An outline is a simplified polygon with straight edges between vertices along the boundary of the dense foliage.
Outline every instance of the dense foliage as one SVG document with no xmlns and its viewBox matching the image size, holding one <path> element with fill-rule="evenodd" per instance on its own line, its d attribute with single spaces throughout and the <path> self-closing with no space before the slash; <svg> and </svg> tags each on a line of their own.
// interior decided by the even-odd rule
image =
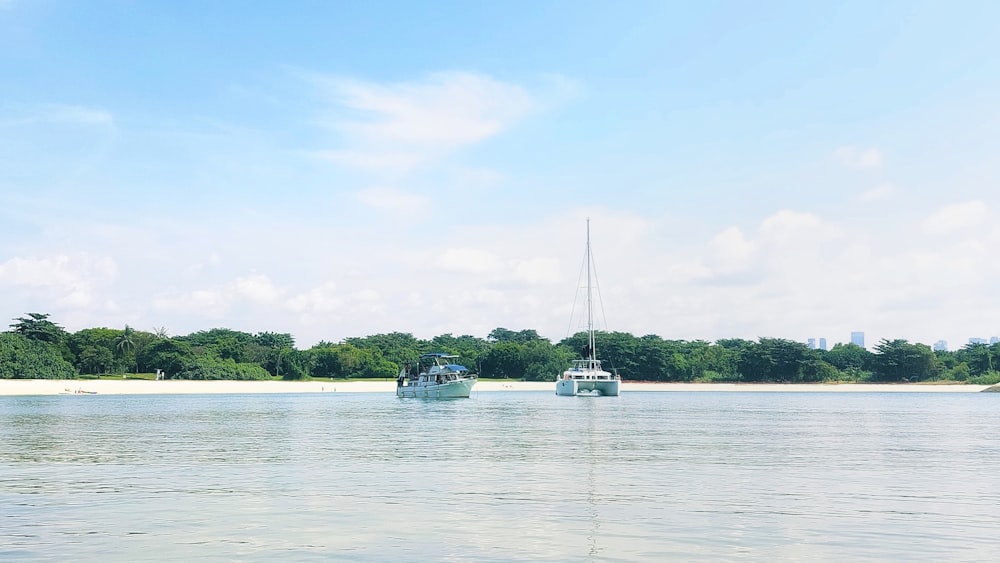
<svg viewBox="0 0 1000 563">
<path fill-rule="evenodd" d="M 57 347 L 50 343 L 40 340 L 35 340 L 18 333 L 6 332 L 0 334 L 0 379 L 62 379 L 76 377 L 76 371 L 73 366 L 62 357 Z"/>
<path fill-rule="evenodd" d="M 298 349 L 291 334 L 267 332 L 254 334 L 223 328 L 170 337 L 163 328 L 149 332 L 132 329 L 88 328 L 69 334 L 43 314 L 33 313 L 15 320 L 11 331 L 0 334 L 0 378 L 74 377 L 80 374 L 162 373 L 165 378 L 190 379 L 224 379 L 393 378 L 404 365 L 413 365 L 422 353 L 443 352 L 458 355 L 458 360 L 484 377 L 552 381 L 583 351 L 587 338 L 582 332 L 554 344 L 531 330 L 494 329 L 486 338 L 445 334 L 426 341 L 398 332 L 346 339 L 340 343 L 321 342 L 307 349 Z M 674 382 L 825 382 L 837 381 L 886 382 L 954 381 L 987 384 L 999 383 L 1000 344 L 971 344 L 957 351 L 932 351 L 928 346 L 902 340 L 882 340 L 871 351 L 852 344 L 837 344 L 830 351 L 810 349 L 801 343 L 778 338 L 722 339 L 715 342 L 666 340 L 652 334 L 639 337 L 620 332 L 597 332 L 598 357 L 627 380 Z"/>
</svg>

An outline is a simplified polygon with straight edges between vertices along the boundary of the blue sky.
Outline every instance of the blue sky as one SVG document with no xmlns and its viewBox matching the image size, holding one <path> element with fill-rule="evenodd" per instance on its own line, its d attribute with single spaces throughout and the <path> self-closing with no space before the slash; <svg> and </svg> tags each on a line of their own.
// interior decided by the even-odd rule
<svg viewBox="0 0 1000 563">
<path fill-rule="evenodd" d="M 556 341 L 571 333 L 586 217 L 590 219 L 607 329 L 679 339 L 826 337 L 831 344 L 865 330 L 869 345 L 884 337 L 961 347 L 969 337 L 1000 335 L 1000 263 L 994 256 L 1000 240 L 1000 134 L 1000 4 L 993 2 L 701 2 L 290 2 L 266 7 L 240 2 L 93 2 L 0 0 L 0 317 L 45 311 L 69 330 L 98 326 L 165 327 L 173 335 L 215 327 L 293 333 L 300 346 L 395 330 L 426 338 L 445 333 L 485 336 L 494 328 L 533 329 Z"/>
</svg>

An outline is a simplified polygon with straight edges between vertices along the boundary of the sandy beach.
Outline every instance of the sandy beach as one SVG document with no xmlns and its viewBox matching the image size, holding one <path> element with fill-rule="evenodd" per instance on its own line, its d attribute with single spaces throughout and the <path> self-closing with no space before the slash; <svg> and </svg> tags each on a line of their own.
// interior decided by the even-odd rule
<svg viewBox="0 0 1000 563">
<path fill-rule="evenodd" d="M 163 394 L 243 394 L 294 393 L 366 393 L 373 392 L 392 393 L 395 389 L 395 381 L 302 382 L 290 381 L 250 381 L 126 380 L 0 380 L 0 396 L 16 396 L 69 394 L 138 395 Z M 622 382 L 622 392 L 684 392 L 713 391 L 742 392 L 895 392 L 970 393 L 980 392 L 990 386 L 954 384 L 727 384 Z M 473 392 L 519 391 L 554 391 L 554 382 L 506 382 L 482 380 L 474 387 Z"/>
</svg>

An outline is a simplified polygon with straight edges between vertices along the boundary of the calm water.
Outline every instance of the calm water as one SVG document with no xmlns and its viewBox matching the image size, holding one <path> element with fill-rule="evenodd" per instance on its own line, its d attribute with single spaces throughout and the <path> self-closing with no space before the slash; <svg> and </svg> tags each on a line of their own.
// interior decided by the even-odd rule
<svg viewBox="0 0 1000 563">
<path fill-rule="evenodd" d="M 854 393 L 627 393 L 617 398 L 566 398 L 538 392 L 474 393 L 472 399 L 447 401 L 400 400 L 387 394 L 0 397 L 0 560 L 203 560 L 250 561 L 295 560 L 422 561 L 889 560 L 984 561 L 1000 559 L 1000 443 L 996 431 L 1000 394 Z"/>
</svg>

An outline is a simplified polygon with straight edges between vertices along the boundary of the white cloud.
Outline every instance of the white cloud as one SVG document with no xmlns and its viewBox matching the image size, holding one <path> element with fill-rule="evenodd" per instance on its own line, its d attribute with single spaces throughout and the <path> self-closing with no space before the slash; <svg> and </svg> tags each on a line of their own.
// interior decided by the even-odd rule
<svg viewBox="0 0 1000 563">
<path fill-rule="evenodd" d="M 261 304 L 272 304 L 276 302 L 280 299 L 285 291 L 275 286 L 267 276 L 259 274 L 238 278 L 233 284 L 233 289 L 237 295 L 251 302 Z"/>
<path fill-rule="evenodd" d="M 356 192 L 355 196 L 357 200 L 366 205 L 375 208 L 400 212 L 407 212 L 419 215 L 424 213 L 430 206 L 430 201 L 426 197 L 386 187 L 373 187 Z"/>
<path fill-rule="evenodd" d="M 709 241 L 707 259 L 713 270 L 722 273 L 729 273 L 743 270 L 750 262 L 757 250 L 757 245 L 747 239 L 739 228 L 734 226 L 724 230 L 718 234 Z"/>
<path fill-rule="evenodd" d="M 167 295 L 156 297 L 152 300 L 152 308 L 158 312 L 176 316 L 191 315 L 213 318 L 222 317 L 227 313 L 232 302 L 232 296 L 221 291 L 210 289 L 197 289 L 180 294 Z"/>
<path fill-rule="evenodd" d="M 344 146 L 337 149 L 316 152 L 317 157 L 344 165 L 376 172 L 406 172 L 429 160 L 438 158 L 457 148 L 480 142 L 503 132 L 537 107 L 538 103 L 523 86 L 498 80 L 485 74 L 467 72 L 442 72 L 428 75 L 423 81 L 380 83 L 351 79 L 312 75 L 313 81 L 327 90 L 330 96 L 331 114 L 319 122 L 343 134 Z"/>
<path fill-rule="evenodd" d="M 389 170 L 399 172 L 407 172 L 418 166 L 422 158 L 416 154 L 410 154 L 403 152 L 372 152 L 350 151 L 332 151 L 319 151 L 314 154 L 320 159 L 357 168 L 380 172 Z"/>
<path fill-rule="evenodd" d="M 854 146 L 843 146 L 836 149 L 833 154 L 834 158 L 843 165 L 850 168 L 878 168 L 883 162 L 883 155 L 880 149 L 874 147 L 866 148 L 862 148 Z"/>
<path fill-rule="evenodd" d="M 464 272 L 480 274 L 499 271 L 501 261 L 492 253 L 483 249 L 463 247 L 461 248 L 447 248 L 437 263 L 444 269 L 455 272 Z"/>
<path fill-rule="evenodd" d="M 221 287 L 196 289 L 185 292 L 162 295 L 154 298 L 152 302 L 154 309 L 163 312 L 220 317 L 229 313 L 236 304 L 242 303 L 252 305 L 272 306 L 278 303 L 285 290 L 274 285 L 265 274 L 253 274 L 248 276 L 241 276 Z"/>
<path fill-rule="evenodd" d="M 50 104 L 42 107 L 39 113 L 33 118 L 29 118 L 30 121 L 42 121 L 52 123 L 83 125 L 97 125 L 102 126 L 114 124 L 114 116 L 108 111 L 103 109 L 83 106 L 54 104 Z"/>
<path fill-rule="evenodd" d="M 64 305 L 83 308 L 88 308 L 97 304 L 95 297 L 97 286 L 111 283 L 117 277 L 117 265 L 113 259 L 81 253 L 74 255 L 57 255 L 46 257 L 14 257 L 0 264 L 0 287 L 5 286 L 19 288 L 51 298 Z"/>
<path fill-rule="evenodd" d="M 9 260 L 0 265 L 0 282 L 10 285 L 36 286 L 71 288 L 80 282 L 80 275 L 70 267 L 70 260 L 68 256 L 60 255 L 49 258 L 23 257 L 16 257 Z"/>
<path fill-rule="evenodd" d="M 759 231 L 765 238 L 787 244 L 805 242 L 823 241 L 838 237 L 840 233 L 837 227 L 824 221 L 818 216 L 812 213 L 798 212 L 786 209 L 781 210 L 766 218 L 761 223 Z"/>
<path fill-rule="evenodd" d="M 936 311 L 948 310 L 947 322 L 979 327 L 973 314 L 992 315 L 1000 306 L 990 295 L 990 281 L 1000 275 L 1000 264 L 982 258 L 1000 242 L 1000 230 L 982 219 L 960 238 L 912 239 L 920 221 L 882 228 L 882 218 L 869 224 L 852 222 L 850 230 L 825 215 L 786 209 L 761 217 L 757 225 L 698 230 L 686 225 L 664 230 L 674 220 L 602 209 L 574 209 L 519 222 L 515 229 L 498 218 L 453 229 L 413 229 L 388 241 L 338 247 L 337 259 L 282 262 L 281 246 L 296 240 L 296 256 L 323 256 L 332 240 L 348 238 L 347 231 L 334 226 L 299 226 L 281 230 L 285 237 L 267 247 L 269 236 L 249 229 L 218 236 L 205 248 L 205 233 L 164 233 L 142 241 L 143 253 L 134 252 L 131 240 L 114 231 L 80 243 L 92 247 L 113 244 L 109 251 L 126 262 L 123 273 L 112 275 L 114 263 L 72 254 L 10 259 L 0 265 L 0 297 L 7 309 L 52 311 L 54 320 L 75 329 L 91 326 L 167 326 L 176 335 L 219 326 L 252 332 L 271 330 L 293 333 L 299 345 L 398 330 L 426 338 L 447 332 L 483 336 L 498 326 L 535 329 L 548 338 L 561 339 L 574 324 L 570 320 L 583 254 L 585 216 L 594 216 L 592 237 L 607 329 L 685 339 L 772 336 L 796 339 L 824 335 L 832 342 L 844 339 L 851 330 L 865 330 L 873 343 L 880 335 L 916 339 L 926 331 L 933 339 L 949 337 L 942 323 L 925 322 Z M 190 276 L 168 264 L 180 264 L 191 255 L 217 264 Z M 303 285 L 276 282 L 277 272 Z M 132 284 L 100 282 L 121 277 Z M 73 226 L 83 237 L 94 231 Z M 146 276 L 154 264 L 159 275 Z M 962 304 L 975 295 L 976 305 Z"/>
<path fill-rule="evenodd" d="M 890 199 L 896 194 L 896 188 L 890 184 L 881 184 L 861 194 L 860 198 L 864 201 L 881 201 Z"/>
<path fill-rule="evenodd" d="M 942 208 L 924 219 L 921 223 L 921 228 L 925 233 L 934 235 L 945 234 L 977 226 L 983 222 L 987 215 L 987 206 L 983 201 L 972 201 L 948 205 Z"/>
<path fill-rule="evenodd" d="M 500 132 L 534 107 L 531 98 L 521 86 L 501 82 L 485 75 L 465 72 L 432 73 L 425 81 L 388 84 L 380 84 L 355 80 L 333 80 L 332 84 L 343 106 L 367 115 L 367 119 L 341 120 L 335 124 L 338 128 L 371 141 L 410 144 L 436 144 L 450 146 L 478 142 Z"/>
<path fill-rule="evenodd" d="M 524 260 L 515 260 L 511 262 L 507 272 L 517 281 L 532 284 L 553 284 L 558 283 L 561 279 L 559 261 L 553 258 L 540 257 Z"/>
<path fill-rule="evenodd" d="M 457 185 L 463 186 L 468 189 L 489 188 L 497 185 L 504 179 L 504 175 L 500 171 L 483 168 L 474 168 L 458 167 L 450 169 L 450 174 L 453 182 Z"/>
<path fill-rule="evenodd" d="M 291 298 L 287 301 L 287 305 L 292 311 L 301 313 L 306 312 L 332 312 L 344 306 L 345 302 L 344 296 L 340 295 L 335 282 L 328 282 Z"/>
<path fill-rule="evenodd" d="M 114 119 L 111 113 L 104 110 L 92 108 L 69 106 L 60 106 L 52 110 L 48 115 L 50 119 L 81 124 L 98 125 L 109 125 L 114 123 Z"/>
</svg>

